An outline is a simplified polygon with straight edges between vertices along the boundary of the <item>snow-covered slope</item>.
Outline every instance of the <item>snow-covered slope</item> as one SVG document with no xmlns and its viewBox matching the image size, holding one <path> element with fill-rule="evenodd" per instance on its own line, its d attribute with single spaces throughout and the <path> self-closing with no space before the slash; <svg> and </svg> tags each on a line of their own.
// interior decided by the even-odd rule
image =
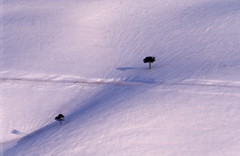
<svg viewBox="0 0 240 156">
<path fill-rule="evenodd" d="M 20 0 L 16 1 L 4 0 L 2 4 L 2 44 L 0 80 L 1 86 L 1 147 L 5 156 L 22 155 L 158 155 L 240 155 L 240 148 L 240 114 L 240 60 L 239 48 L 240 42 L 240 2 L 236 0 L 153 0 L 146 1 L 140 0 L 91 0 L 87 1 L 81 0 L 54 0 L 50 1 L 42 0 Z M 156 60 L 151 71 L 142 61 L 145 56 L 155 56 Z M 53 119 L 60 113 L 64 114 L 66 118 L 62 126 Z"/>
</svg>

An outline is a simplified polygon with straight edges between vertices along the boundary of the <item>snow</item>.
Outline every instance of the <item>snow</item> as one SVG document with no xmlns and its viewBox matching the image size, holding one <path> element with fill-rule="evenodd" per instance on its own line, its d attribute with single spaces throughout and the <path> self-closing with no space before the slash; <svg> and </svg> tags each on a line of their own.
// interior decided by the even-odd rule
<svg viewBox="0 0 240 156">
<path fill-rule="evenodd" d="M 1 150 L 3 156 L 34 155 L 123 155 L 164 155 L 195 156 L 210 155 L 235 156 L 240 154 L 240 102 L 240 61 L 240 33 L 239 29 L 240 21 L 240 2 L 236 0 L 137 0 L 97 0 L 66 0 L 38 0 L 34 1 L 26 0 L 2 0 L 1 65 L 0 73 L 1 93 Z M 148 70 L 148 64 L 144 64 L 143 59 L 147 56 L 153 56 L 157 59 L 152 65 L 152 69 Z M 62 126 L 54 118 L 60 113 L 66 116 Z"/>
</svg>

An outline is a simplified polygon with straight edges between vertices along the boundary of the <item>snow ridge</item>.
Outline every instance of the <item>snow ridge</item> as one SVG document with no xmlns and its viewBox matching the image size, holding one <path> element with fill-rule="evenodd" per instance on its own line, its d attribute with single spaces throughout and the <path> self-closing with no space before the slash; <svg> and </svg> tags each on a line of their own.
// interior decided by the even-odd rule
<svg viewBox="0 0 240 156">
<path fill-rule="evenodd" d="M 138 82 L 128 81 L 117 79 L 103 79 L 97 78 L 99 79 L 94 78 L 90 79 L 78 78 L 76 76 L 72 77 L 68 76 L 54 76 L 54 78 L 50 77 L 48 78 L 38 77 L 40 78 L 34 77 L 30 78 L 29 76 L 24 76 L 22 77 L 0 77 L 0 81 L 7 82 L 11 82 L 20 83 L 24 82 L 39 83 L 50 83 L 55 84 L 53 83 L 68 84 L 92 84 L 103 85 L 107 84 L 126 85 L 145 85 L 149 84 L 162 85 L 171 85 L 182 86 L 186 85 L 191 86 L 214 87 L 235 88 L 240 88 L 240 82 L 236 81 L 231 81 L 211 80 L 203 80 L 195 79 L 197 80 L 192 79 L 184 80 L 180 82 L 150 82 L 152 83 L 141 81 L 143 82 Z"/>
</svg>

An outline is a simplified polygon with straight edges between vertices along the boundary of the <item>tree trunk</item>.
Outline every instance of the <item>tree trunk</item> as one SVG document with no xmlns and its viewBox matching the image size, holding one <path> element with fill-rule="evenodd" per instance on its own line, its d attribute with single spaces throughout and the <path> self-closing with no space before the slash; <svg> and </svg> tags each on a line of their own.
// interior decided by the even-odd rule
<svg viewBox="0 0 240 156">
<path fill-rule="evenodd" d="M 149 63 L 149 69 L 151 69 L 151 63 Z"/>
</svg>

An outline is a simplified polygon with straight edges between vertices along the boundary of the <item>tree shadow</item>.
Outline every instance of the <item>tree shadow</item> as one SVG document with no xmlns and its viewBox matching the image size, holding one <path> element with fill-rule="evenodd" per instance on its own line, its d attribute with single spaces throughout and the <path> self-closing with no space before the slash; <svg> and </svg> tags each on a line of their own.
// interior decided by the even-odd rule
<svg viewBox="0 0 240 156">
<path fill-rule="evenodd" d="M 11 133 L 16 135 L 25 136 L 27 134 L 22 132 L 21 132 L 15 129 L 11 131 Z"/>
<path fill-rule="evenodd" d="M 117 68 L 117 70 L 124 71 L 126 71 L 136 69 L 136 67 L 119 67 L 121 68 Z"/>
</svg>

